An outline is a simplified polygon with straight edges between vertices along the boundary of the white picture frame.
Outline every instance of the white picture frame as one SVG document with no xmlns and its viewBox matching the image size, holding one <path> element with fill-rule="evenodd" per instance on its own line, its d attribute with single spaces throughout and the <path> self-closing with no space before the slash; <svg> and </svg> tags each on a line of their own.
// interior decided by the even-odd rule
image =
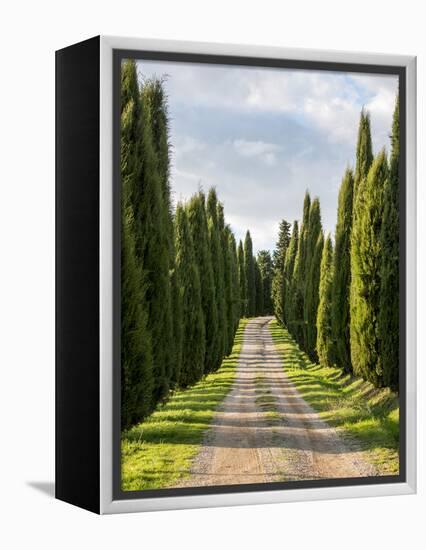
<svg viewBox="0 0 426 550">
<path fill-rule="evenodd" d="M 70 260 L 66 250 L 59 260 L 57 275 L 58 301 L 57 348 L 57 497 L 103 514 L 300 501 L 411 494 L 416 492 L 416 303 L 416 57 L 410 56 L 352 52 L 278 48 L 264 46 L 208 43 L 101 36 L 94 39 L 94 63 L 99 71 L 98 119 L 93 123 L 99 138 L 99 159 L 91 159 L 100 172 L 89 181 L 96 189 L 97 212 L 96 221 L 99 234 L 99 253 L 96 273 L 99 309 L 94 317 L 99 320 L 99 326 L 91 327 L 98 335 L 98 361 L 86 365 L 97 394 L 89 396 L 69 381 L 63 349 L 71 335 L 60 328 L 67 320 L 67 313 L 62 306 L 62 297 L 76 292 L 81 299 L 79 281 L 64 283 L 64 273 Z M 114 64 L 116 51 L 198 55 L 250 59 L 254 66 L 257 60 L 284 60 L 294 62 L 345 65 L 401 68 L 405 77 L 405 207 L 405 262 L 405 365 L 404 411 L 401 417 L 401 430 L 405 436 L 404 455 L 401 459 L 405 470 L 405 481 L 391 483 L 373 482 L 296 488 L 248 491 L 236 486 L 229 492 L 194 494 L 159 495 L 154 497 L 116 496 L 114 486 L 117 450 L 114 432 L 114 396 L 115 390 L 114 357 L 114 251 L 117 245 L 114 229 L 114 211 L 116 198 L 114 191 L 114 110 Z M 64 108 L 71 100 L 67 91 L 67 70 L 75 76 L 79 66 L 73 65 L 72 50 L 77 45 L 58 52 L 57 133 L 57 186 L 60 196 L 67 183 L 61 171 L 67 156 L 67 141 L 60 136 L 66 135 Z M 86 418 L 92 434 L 97 432 L 98 440 L 87 452 L 90 457 L 90 469 L 67 458 L 71 447 L 70 429 L 74 435 L 80 432 Z M 70 223 L 79 223 L 78 214 L 68 222 L 64 212 L 67 207 L 58 199 L 57 251 L 63 252 L 62 236 Z M 83 402 L 94 397 L 99 398 L 99 408 L 87 406 L 91 416 L 77 415 L 69 407 L 77 400 Z M 75 488 L 74 480 L 83 475 L 91 476 L 94 471 L 96 477 L 90 498 L 86 497 L 87 487 Z M 70 52 L 70 62 L 64 63 L 60 54 L 66 50 Z M 74 177 L 80 177 L 82 168 L 76 166 Z M 87 441 L 87 435 L 83 433 L 81 441 Z M 99 452 L 94 457 L 93 448 Z"/>
<path fill-rule="evenodd" d="M 102 36 L 101 41 L 101 155 L 100 159 L 101 175 L 100 224 L 101 245 L 100 249 L 101 313 L 100 367 L 101 387 L 101 513 L 114 513 L 254 504 L 359 497 L 409 494 L 416 492 L 416 58 L 409 56 L 332 51 L 288 49 L 262 46 L 183 42 Z M 406 393 L 406 482 L 394 484 L 376 484 L 352 486 L 234 493 L 163 497 L 142 499 L 113 500 L 112 469 L 113 443 L 111 425 L 113 385 L 112 370 L 112 233 L 111 216 L 113 196 L 112 191 L 112 100 L 112 83 L 113 51 L 118 49 L 233 56 L 377 65 L 397 65 L 406 68 L 406 95 L 407 101 L 406 124 L 406 183 L 406 203 L 407 207 L 406 224 L 406 279 L 407 283 L 406 340 Z"/>
</svg>

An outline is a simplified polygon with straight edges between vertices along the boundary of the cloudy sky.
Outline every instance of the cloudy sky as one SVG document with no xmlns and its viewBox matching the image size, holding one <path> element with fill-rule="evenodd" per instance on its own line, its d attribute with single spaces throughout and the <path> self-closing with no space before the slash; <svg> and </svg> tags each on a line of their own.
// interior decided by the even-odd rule
<svg viewBox="0 0 426 550">
<path fill-rule="evenodd" d="M 243 239 L 247 228 L 251 233 L 255 251 L 274 248 L 280 220 L 284 218 L 291 222 L 301 217 L 303 197 L 306 189 L 320 198 L 324 230 L 334 232 L 335 226 L 338 188 L 346 166 L 353 166 L 359 115 L 363 106 L 370 111 L 374 151 L 384 147 L 389 148 L 389 135 L 398 83 L 396 76 L 388 76 L 330 72 L 238 67 L 182 63 L 138 61 L 139 79 L 167 75 L 165 86 L 168 95 L 172 146 L 172 186 L 174 202 L 187 199 L 201 187 L 206 191 L 212 186 L 216 187 L 219 198 L 224 204 L 226 218 L 238 239 Z"/>
</svg>

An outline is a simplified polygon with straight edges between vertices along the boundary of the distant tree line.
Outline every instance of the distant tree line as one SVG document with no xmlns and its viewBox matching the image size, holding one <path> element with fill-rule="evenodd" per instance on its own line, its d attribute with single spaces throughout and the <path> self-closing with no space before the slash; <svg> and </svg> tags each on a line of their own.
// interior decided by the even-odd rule
<svg viewBox="0 0 426 550">
<path fill-rule="evenodd" d="M 253 253 L 253 246 L 251 236 L 249 231 L 247 231 L 244 242 L 240 241 L 238 248 L 238 260 L 240 287 L 241 306 L 241 317 L 250 317 L 266 315 L 273 315 L 273 309 L 271 297 L 272 275 L 272 259 L 269 251 L 261 249 L 255 257 Z"/>
<path fill-rule="evenodd" d="M 312 199 L 307 191 L 304 199 L 301 226 L 295 221 L 292 228 L 286 220 L 281 221 L 278 240 L 274 254 L 274 266 L 271 291 L 274 313 L 281 324 L 285 325 L 301 347 L 313 361 L 317 361 L 326 366 L 336 365 L 347 373 L 353 373 L 371 382 L 377 387 L 388 387 L 398 391 L 399 339 L 399 99 L 397 99 L 393 118 L 390 159 L 383 151 L 373 156 L 369 114 L 363 110 L 361 114 L 358 135 L 355 172 L 347 168 L 340 186 L 334 247 L 330 235 L 324 236 L 322 227 L 319 198 Z"/>
<path fill-rule="evenodd" d="M 122 429 L 126 428 L 142 420 L 176 388 L 185 388 L 197 382 L 204 375 L 218 369 L 224 357 L 230 354 L 240 317 L 272 313 L 271 293 L 272 263 L 269 252 L 263 251 L 254 257 L 251 237 L 248 231 L 243 245 L 240 241 L 237 249 L 235 237 L 225 219 L 224 209 L 214 189 L 210 189 L 206 197 L 201 190 L 184 203 L 179 203 L 174 210 L 171 203 L 169 125 L 166 99 L 162 81 L 155 78 L 139 83 L 136 64 L 132 59 L 123 62 L 121 83 L 121 406 Z"/>
</svg>

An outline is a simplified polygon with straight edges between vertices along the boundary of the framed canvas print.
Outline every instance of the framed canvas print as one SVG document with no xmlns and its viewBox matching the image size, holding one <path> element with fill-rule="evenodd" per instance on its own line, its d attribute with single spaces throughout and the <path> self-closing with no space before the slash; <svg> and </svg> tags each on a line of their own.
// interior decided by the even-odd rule
<svg viewBox="0 0 426 550">
<path fill-rule="evenodd" d="M 98 513 L 106 513 L 412 493 L 416 488 L 416 290 L 415 57 L 163 41 L 97 36 L 56 52 L 56 497 Z"/>
</svg>

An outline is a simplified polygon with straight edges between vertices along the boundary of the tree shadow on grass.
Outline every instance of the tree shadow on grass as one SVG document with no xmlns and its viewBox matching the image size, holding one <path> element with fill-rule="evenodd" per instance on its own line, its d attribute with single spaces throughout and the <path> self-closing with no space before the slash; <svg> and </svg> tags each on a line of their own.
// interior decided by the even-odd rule
<svg viewBox="0 0 426 550">
<path fill-rule="evenodd" d="M 322 413 L 325 420 L 331 425 L 337 427 L 343 427 L 351 434 L 359 435 L 362 448 L 374 448 L 378 446 L 388 449 L 397 450 L 399 438 L 399 425 L 398 421 L 390 417 L 390 413 L 397 413 L 399 405 L 397 397 L 388 390 L 375 388 L 372 384 L 361 379 L 353 376 L 336 367 L 330 367 L 326 368 L 311 362 L 305 353 L 299 349 L 297 344 L 287 330 L 274 324 L 270 329 L 274 342 L 283 360 L 284 369 L 289 379 L 295 385 L 302 396 L 314 409 Z"/>
</svg>

